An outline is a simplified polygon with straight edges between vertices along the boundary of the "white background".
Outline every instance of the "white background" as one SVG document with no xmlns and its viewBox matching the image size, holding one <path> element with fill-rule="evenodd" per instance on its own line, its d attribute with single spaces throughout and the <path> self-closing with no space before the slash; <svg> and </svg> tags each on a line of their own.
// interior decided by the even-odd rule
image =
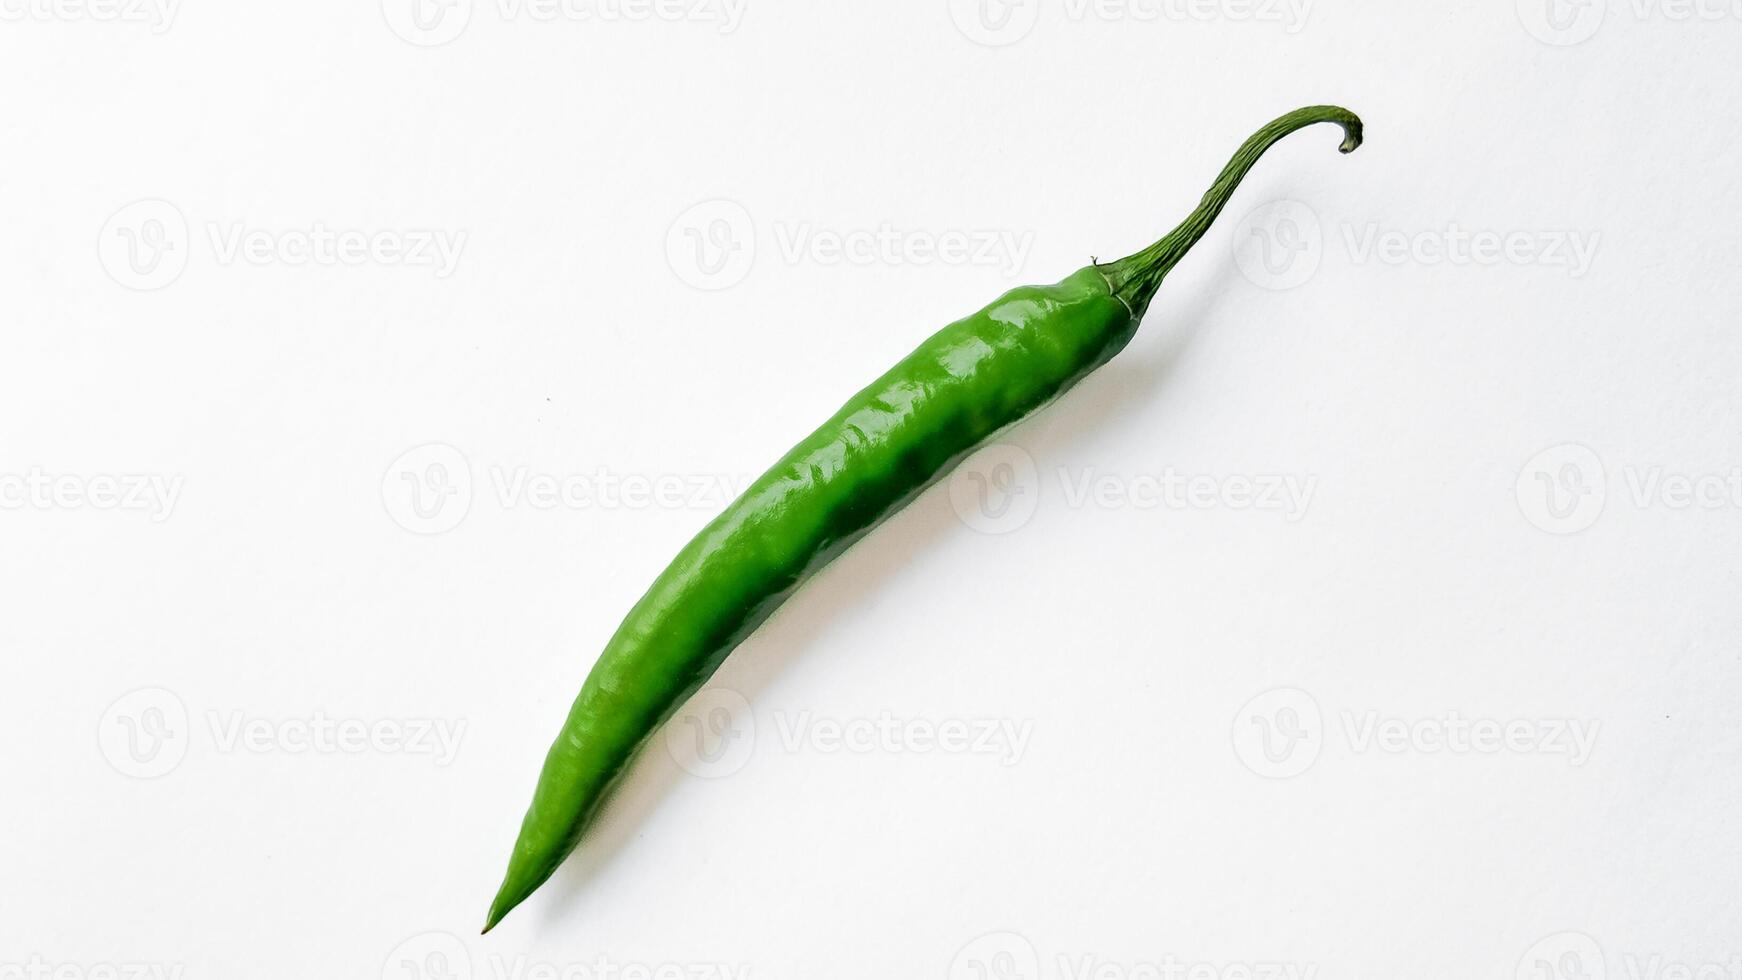
<svg viewBox="0 0 1742 980">
<path fill-rule="evenodd" d="M 708 976 L 1037 980 L 1268 977 L 1657 977 L 1742 956 L 1738 804 L 1739 274 L 1737 64 L 1742 9 L 1709 0 L 1703 18 L 1665 0 L 1241 3 L 796 3 L 572 7 L 552 19 L 494 0 L 431 10 L 421 34 L 401 3 L 3 4 L 0 28 L 0 323 L 0 595 L 0 976 L 96 977 L 141 963 L 190 980 L 327 977 L 439 980 Z M 600 828 L 558 875 L 494 934 L 477 936 L 546 748 L 600 645 L 667 559 L 749 478 L 932 330 L 1003 292 L 1143 247 L 1186 213 L 1241 138 L 1286 109 L 1343 103 L 1366 117 L 1369 144 L 1345 159 L 1329 126 L 1301 132 L 1273 151 L 1164 288 L 1130 350 L 976 464 L 1018 507 L 980 514 L 962 477 L 929 492 L 794 598 L 715 678 L 731 751 L 704 765 L 656 741 Z M 1523 733 L 1497 752 L 1434 738 L 1476 718 Z M 982 752 L 925 741 L 948 723 L 1025 735 Z M 317 230 L 369 244 L 346 259 L 297 257 Z M 432 234 L 460 247 L 451 268 L 393 252 Z M 1295 509 L 1241 495 L 1284 478 L 1312 491 Z M 830 729 L 905 725 L 871 748 L 835 747 Z M 371 726 L 360 744 L 309 743 L 321 720 Z M 433 725 L 458 739 L 448 752 L 392 735 Z M 535 478 L 568 494 L 549 508 L 514 490 Z M 1194 499 L 1153 495 L 1169 475 L 1209 488 Z M 995 245 L 943 256 L 925 244 L 949 236 Z M 1554 733 L 1569 721 L 1596 739 L 1577 755 Z M 829 242 L 892 242 L 850 261 Z M 1380 722 L 1416 735 L 1381 746 Z"/>
</svg>

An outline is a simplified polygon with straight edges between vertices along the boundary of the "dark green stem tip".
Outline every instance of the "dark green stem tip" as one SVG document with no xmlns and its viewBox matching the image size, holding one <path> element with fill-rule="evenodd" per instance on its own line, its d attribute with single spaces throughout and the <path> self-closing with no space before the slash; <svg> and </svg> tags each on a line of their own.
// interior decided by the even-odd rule
<svg viewBox="0 0 1742 980">
<path fill-rule="evenodd" d="M 1319 123 L 1334 123 L 1342 127 L 1345 136 L 1338 150 L 1347 155 L 1363 145 L 1364 128 L 1361 119 L 1349 110 L 1336 106 L 1312 106 L 1290 112 L 1257 131 L 1239 148 L 1193 212 L 1173 231 L 1146 249 L 1101 268 L 1112 290 L 1137 314 L 1141 315 L 1163 278 L 1204 235 L 1249 171 L 1270 147 L 1294 131 Z"/>
</svg>

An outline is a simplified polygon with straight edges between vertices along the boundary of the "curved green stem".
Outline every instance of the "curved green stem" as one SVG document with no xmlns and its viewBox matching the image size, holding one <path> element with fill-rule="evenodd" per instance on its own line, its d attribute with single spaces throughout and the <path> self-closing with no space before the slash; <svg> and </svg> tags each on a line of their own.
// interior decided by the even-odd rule
<svg viewBox="0 0 1742 980">
<path fill-rule="evenodd" d="M 1339 148 L 1342 153 L 1352 152 L 1362 144 L 1363 122 L 1349 110 L 1334 106 L 1313 106 L 1290 112 L 1260 129 L 1239 148 L 1197 207 L 1177 228 L 1148 248 L 1113 263 L 1100 266 L 1114 292 L 1139 316 L 1163 279 L 1182 257 L 1202 238 L 1254 164 L 1274 144 L 1299 129 L 1322 122 L 1338 123 L 1346 136 Z"/>
</svg>

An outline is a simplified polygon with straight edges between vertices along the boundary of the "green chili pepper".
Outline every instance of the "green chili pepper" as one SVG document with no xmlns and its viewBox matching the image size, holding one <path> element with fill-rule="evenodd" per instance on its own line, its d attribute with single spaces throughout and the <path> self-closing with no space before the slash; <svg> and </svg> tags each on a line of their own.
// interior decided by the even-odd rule
<svg viewBox="0 0 1742 980">
<path fill-rule="evenodd" d="M 636 751 L 800 584 L 993 435 L 1057 397 L 1126 347 L 1162 279 L 1209 228 L 1247 172 L 1268 148 L 1292 131 L 1320 122 L 1338 123 L 1344 131 L 1343 153 L 1359 147 L 1363 123 L 1346 109 L 1322 106 L 1293 111 L 1259 130 L 1239 149 L 1195 211 L 1156 244 L 1117 262 L 1092 264 L 1055 285 L 1015 288 L 978 313 L 946 326 L 845 405 L 752 485 L 678 554 L 624 620 L 590 672 L 547 759 L 486 926 L 486 933 L 548 878 L 575 846 Z"/>
</svg>

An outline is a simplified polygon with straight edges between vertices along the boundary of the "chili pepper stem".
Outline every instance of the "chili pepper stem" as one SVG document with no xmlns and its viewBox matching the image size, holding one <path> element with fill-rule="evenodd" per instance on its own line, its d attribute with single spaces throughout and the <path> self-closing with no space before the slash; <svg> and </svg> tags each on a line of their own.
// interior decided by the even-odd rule
<svg viewBox="0 0 1742 980">
<path fill-rule="evenodd" d="M 1153 245 L 1123 259 L 1097 267 L 1103 272 L 1111 289 L 1138 317 L 1143 313 L 1159 285 L 1181 258 L 1203 237 L 1249 171 L 1270 147 L 1296 130 L 1326 121 L 1342 126 L 1345 137 L 1339 148 L 1345 155 L 1357 149 L 1363 142 L 1363 123 L 1357 115 L 1338 106 L 1313 106 L 1290 112 L 1260 129 L 1239 148 L 1195 209 L 1180 225 Z"/>
</svg>

